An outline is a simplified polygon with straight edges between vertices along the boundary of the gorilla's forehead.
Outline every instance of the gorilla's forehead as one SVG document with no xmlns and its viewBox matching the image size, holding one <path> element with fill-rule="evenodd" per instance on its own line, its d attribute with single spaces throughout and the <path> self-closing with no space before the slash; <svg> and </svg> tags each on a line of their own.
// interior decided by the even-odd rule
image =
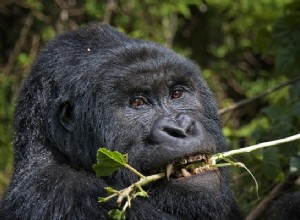
<svg viewBox="0 0 300 220">
<path fill-rule="evenodd" d="M 137 73 L 130 73 L 125 77 L 121 77 L 117 80 L 115 84 L 117 88 L 123 88 L 129 91 L 149 91 L 156 92 L 160 93 L 162 89 L 175 86 L 176 85 L 184 85 L 190 87 L 195 87 L 195 83 L 194 83 L 192 74 L 188 73 L 165 72 L 161 71 L 158 72 L 154 71 L 155 72 Z"/>
<path fill-rule="evenodd" d="M 148 43 L 139 43 L 135 44 L 131 44 L 117 48 L 114 50 L 107 61 L 108 65 L 104 63 L 102 66 L 102 74 L 108 76 L 113 83 L 114 86 L 119 87 L 129 87 L 138 89 L 140 88 L 145 90 L 154 89 L 162 85 L 171 86 L 177 84 L 193 86 L 196 81 L 200 82 L 199 69 L 190 61 L 182 57 L 167 49 L 163 48 L 156 44 Z"/>
</svg>

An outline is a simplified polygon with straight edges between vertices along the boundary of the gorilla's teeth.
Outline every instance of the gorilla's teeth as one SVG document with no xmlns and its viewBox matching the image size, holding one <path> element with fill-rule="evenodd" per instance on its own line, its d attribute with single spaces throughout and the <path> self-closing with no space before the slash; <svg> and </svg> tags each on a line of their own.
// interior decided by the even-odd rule
<svg viewBox="0 0 300 220">
<path fill-rule="evenodd" d="M 187 160 L 187 162 L 191 163 L 197 161 L 201 161 L 199 160 L 205 159 L 206 155 L 198 155 L 194 156 L 190 156 Z"/>
<path fill-rule="evenodd" d="M 188 161 L 186 159 L 182 159 L 178 162 L 181 164 L 187 164 Z"/>
<path fill-rule="evenodd" d="M 174 170 L 174 164 L 167 164 L 166 166 L 165 173 L 166 171 L 166 176 L 168 179 L 173 172 Z"/>
<path fill-rule="evenodd" d="M 193 170 L 193 174 L 197 174 L 202 172 L 206 169 L 205 168 L 199 167 L 200 168 L 196 168 Z"/>
<path fill-rule="evenodd" d="M 184 177 L 188 177 L 192 175 L 185 169 L 183 168 L 182 167 L 181 172 Z"/>
<path fill-rule="evenodd" d="M 203 158 L 204 159 L 206 164 L 210 163 L 209 162 L 209 159 L 207 155 L 204 155 Z"/>
</svg>

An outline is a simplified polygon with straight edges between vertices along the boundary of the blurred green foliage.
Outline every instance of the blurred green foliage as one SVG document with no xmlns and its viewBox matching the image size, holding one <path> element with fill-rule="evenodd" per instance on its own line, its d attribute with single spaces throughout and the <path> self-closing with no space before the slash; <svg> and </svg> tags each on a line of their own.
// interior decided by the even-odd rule
<svg viewBox="0 0 300 220">
<path fill-rule="evenodd" d="M 109 0 L 105 1 L 87 0 L 58 0 L 54 1 L 38 0 L 0 1 L 0 197 L 7 185 L 13 169 L 13 117 L 18 88 L 30 70 L 30 66 L 39 50 L 56 35 L 70 29 L 74 29 L 91 21 L 98 21 L 108 23 L 131 36 L 151 40 L 172 48 L 178 52 L 193 59 L 201 66 L 203 75 L 214 93 L 220 108 L 225 108 L 237 102 L 254 96 L 286 81 L 295 79 L 293 83 L 238 109 L 222 114 L 225 134 L 232 148 L 245 147 L 259 142 L 273 140 L 299 133 L 300 127 L 300 82 L 294 78 L 300 75 L 300 2 L 296 0 L 263 0 L 259 1 L 243 0 L 211 0 L 207 1 L 195 0 L 160 1 L 146 0 Z M 284 180 L 288 174 L 300 177 L 300 141 L 258 151 L 234 158 L 246 164 L 258 180 L 260 188 L 260 198 L 266 196 L 276 183 Z M 257 204 L 255 188 L 250 176 L 242 170 L 233 169 L 237 199 L 245 215 Z M 300 189 L 297 185 L 290 183 L 286 190 Z"/>
</svg>

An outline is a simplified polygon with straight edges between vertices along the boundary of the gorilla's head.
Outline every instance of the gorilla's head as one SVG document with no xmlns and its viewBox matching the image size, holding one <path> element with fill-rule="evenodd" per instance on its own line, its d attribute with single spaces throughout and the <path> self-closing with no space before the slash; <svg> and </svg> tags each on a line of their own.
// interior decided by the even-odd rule
<svg viewBox="0 0 300 220">
<path fill-rule="evenodd" d="M 78 31 L 70 32 L 60 36 L 48 44 L 38 58 L 28 79 L 23 86 L 17 111 L 16 169 L 29 164 L 52 163 L 69 167 L 75 170 L 85 170 L 93 175 L 92 166 L 95 162 L 97 149 L 102 147 L 128 154 L 130 164 L 145 175 L 157 173 L 171 163 L 178 168 L 170 177 L 158 181 L 148 186 L 150 198 L 137 200 L 136 205 L 140 210 L 132 208 L 129 212 L 130 219 L 139 218 L 138 213 L 160 212 L 162 216 L 176 217 L 182 219 L 227 219 L 232 211 L 233 205 L 229 184 L 229 175 L 225 169 L 207 170 L 196 170 L 189 165 L 196 162 L 207 163 L 207 159 L 210 155 L 226 150 L 226 145 L 221 130 L 221 126 L 212 94 L 201 77 L 198 67 L 192 62 L 156 44 L 129 38 L 109 26 L 99 25 L 91 25 Z M 127 170 L 120 170 L 103 179 L 104 185 L 120 188 L 129 185 L 138 178 Z M 142 204 L 147 204 L 148 209 L 144 211 Z"/>
</svg>

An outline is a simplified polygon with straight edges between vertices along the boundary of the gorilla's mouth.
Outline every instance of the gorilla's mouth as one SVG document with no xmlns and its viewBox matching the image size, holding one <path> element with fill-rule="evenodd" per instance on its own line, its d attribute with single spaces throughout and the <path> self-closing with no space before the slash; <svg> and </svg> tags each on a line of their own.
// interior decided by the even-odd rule
<svg viewBox="0 0 300 220">
<path fill-rule="evenodd" d="M 202 173 L 213 170 L 217 170 L 217 168 L 212 166 L 211 165 L 210 159 L 210 155 L 204 154 L 197 154 L 199 155 L 190 156 L 181 159 L 172 163 L 170 163 L 165 166 L 165 171 L 167 179 L 168 178 L 173 178 L 175 179 L 189 177 Z"/>
</svg>

